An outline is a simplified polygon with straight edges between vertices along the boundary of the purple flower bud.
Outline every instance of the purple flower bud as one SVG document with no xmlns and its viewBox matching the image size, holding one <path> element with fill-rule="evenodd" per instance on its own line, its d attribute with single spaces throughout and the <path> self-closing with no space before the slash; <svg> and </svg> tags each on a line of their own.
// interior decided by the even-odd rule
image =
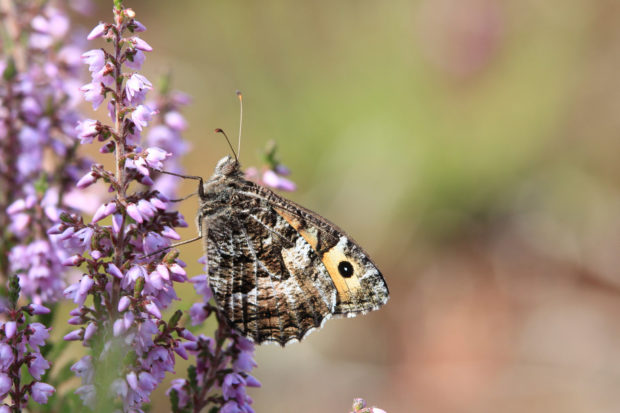
<svg viewBox="0 0 620 413">
<path fill-rule="evenodd" d="M 133 45 L 136 49 L 144 51 L 149 52 L 153 50 L 151 46 L 145 41 L 138 37 L 132 37 L 130 40 Z"/>
<path fill-rule="evenodd" d="M 114 264 L 112 263 L 108 263 L 107 268 L 107 272 L 113 276 L 119 279 L 123 279 L 123 275 L 119 268 Z"/>
<path fill-rule="evenodd" d="M 146 31 L 146 27 L 140 22 L 134 19 L 131 23 L 130 26 L 133 32 L 142 32 Z"/>
<path fill-rule="evenodd" d="M 164 122 L 171 128 L 177 131 L 184 131 L 187 127 L 187 123 L 183 116 L 179 112 L 175 111 L 171 111 L 166 113 L 164 117 Z"/>
<path fill-rule="evenodd" d="M 98 25 L 94 27 L 87 37 L 87 40 L 93 40 L 102 36 L 103 36 L 106 30 L 106 25 L 103 23 L 99 23 Z"/>
<path fill-rule="evenodd" d="M 118 311 L 122 313 L 123 312 L 128 308 L 131 302 L 131 301 L 128 296 L 122 296 L 119 300 L 118 307 Z"/>
<path fill-rule="evenodd" d="M 117 337 L 121 335 L 124 331 L 126 331 L 125 325 L 123 319 L 116 319 L 113 325 L 113 333 L 114 337 Z"/>
<path fill-rule="evenodd" d="M 112 217 L 112 227 L 114 234 L 119 234 L 122 224 L 123 220 L 123 216 L 119 214 L 114 214 Z"/>
<path fill-rule="evenodd" d="M 134 313 L 132 312 L 125 312 L 123 316 L 123 322 L 125 329 L 129 329 L 134 323 L 135 319 Z"/>
<path fill-rule="evenodd" d="M 12 386 L 12 381 L 8 375 L 4 373 L 0 373 L 0 398 L 2 398 L 8 393 Z"/>
<path fill-rule="evenodd" d="M 145 305 L 145 310 L 156 318 L 161 319 L 161 313 L 157 305 L 152 302 L 150 302 Z"/>
<path fill-rule="evenodd" d="M 100 206 L 95 213 L 93 217 L 92 223 L 93 223 L 97 222 L 106 217 L 112 214 L 117 211 L 117 206 L 115 202 L 110 202 Z"/>
<path fill-rule="evenodd" d="M 75 341 L 82 340 L 83 335 L 83 331 L 82 329 L 78 329 L 71 332 L 65 335 L 63 338 L 66 341 Z"/>
<path fill-rule="evenodd" d="M 66 240 L 72 237 L 75 232 L 75 228 L 73 227 L 69 227 L 63 231 L 60 235 L 59 240 Z"/>
<path fill-rule="evenodd" d="M 165 265 L 161 264 L 158 264 L 156 268 L 158 273 L 160 274 L 162 278 L 166 280 L 170 280 L 170 275 L 168 269 Z"/>
<path fill-rule="evenodd" d="M 36 382 L 33 386 L 31 390 L 31 394 L 34 401 L 38 403 L 43 404 L 47 403 L 48 399 L 55 391 L 54 387 L 46 383 L 40 382 Z"/>
<path fill-rule="evenodd" d="M 81 264 L 84 260 L 84 258 L 80 255 L 76 254 L 64 259 L 62 262 L 63 267 L 64 266 L 77 266 Z"/>
<path fill-rule="evenodd" d="M 73 325 L 79 325 L 83 324 L 85 320 L 84 319 L 82 316 L 73 316 L 75 317 L 71 317 L 67 322 L 68 324 Z"/>
<path fill-rule="evenodd" d="M 76 187 L 80 189 L 83 189 L 89 186 L 95 182 L 96 182 L 98 178 L 93 171 L 91 171 L 85 175 L 77 181 Z"/>
<path fill-rule="evenodd" d="M 0 343 L 0 371 L 6 371 L 10 368 L 13 363 L 15 358 L 13 352 L 12 347 L 5 343 Z"/>
<path fill-rule="evenodd" d="M 48 229 L 47 232 L 48 235 L 58 235 L 62 233 L 62 229 L 64 228 L 64 224 L 62 223 L 57 223 Z"/>
<path fill-rule="evenodd" d="M 161 210 L 165 210 L 167 207 L 166 203 L 160 199 L 158 198 L 151 198 L 150 201 L 152 205 Z"/>
<path fill-rule="evenodd" d="M 183 329 L 180 334 L 183 338 L 189 341 L 196 341 L 198 340 L 189 330 L 185 329 Z"/>
<path fill-rule="evenodd" d="M 163 165 L 162 161 L 173 155 L 160 148 L 155 147 L 151 147 L 146 149 L 145 154 L 146 152 L 146 161 L 149 166 L 154 169 L 162 169 Z"/>
<path fill-rule="evenodd" d="M 91 73 L 98 72 L 105 66 L 105 54 L 102 50 L 98 49 L 94 49 L 86 52 L 82 54 L 82 59 L 85 64 L 89 65 L 89 70 Z"/>
<path fill-rule="evenodd" d="M 137 222 L 141 224 L 144 220 L 137 207 L 135 203 L 129 203 L 127 207 L 127 214 Z"/>
<path fill-rule="evenodd" d="M 84 302 L 87 297 L 90 290 L 94 283 L 94 279 L 86 275 L 82 277 L 80 282 L 79 287 L 74 298 L 75 303 L 81 306 Z"/>
<path fill-rule="evenodd" d="M 97 330 L 97 326 L 96 324 L 91 322 L 87 325 L 85 330 L 84 333 L 84 339 L 85 341 L 90 339 L 94 334 Z"/>
<path fill-rule="evenodd" d="M 17 325 L 15 321 L 9 321 L 4 324 L 6 337 L 9 339 L 13 338 L 17 330 Z"/>
<path fill-rule="evenodd" d="M 15 201 L 8 207 L 7 206 L 6 212 L 8 215 L 12 215 L 23 211 L 26 209 L 26 203 L 24 199 L 19 199 Z"/>
<path fill-rule="evenodd" d="M 181 343 L 176 343 L 178 344 L 174 347 L 174 351 L 181 357 L 186 360 L 188 359 L 188 354 L 185 348 Z"/>
<path fill-rule="evenodd" d="M 164 237 L 175 240 L 180 240 L 181 238 L 179 234 L 173 229 L 168 226 L 165 226 L 162 231 L 161 233 Z"/>
<path fill-rule="evenodd" d="M 145 105 L 139 105 L 131 114 L 132 121 L 133 121 L 137 129 L 140 131 L 149 124 L 148 123 L 157 112 L 157 111 L 151 109 Z"/>
<path fill-rule="evenodd" d="M 289 174 L 291 173 L 290 169 L 285 166 L 281 164 L 277 164 L 275 168 L 275 172 L 280 175 L 285 176 L 291 175 Z"/>
<path fill-rule="evenodd" d="M 138 381 L 136 373 L 132 371 L 126 375 L 126 378 L 127 382 L 129 385 L 133 390 L 137 390 L 138 388 Z"/>
<path fill-rule="evenodd" d="M 263 173 L 262 179 L 265 184 L 273 188 L 285 191 L 296 191 L 296 185 L 291 181 L 285 178 L 278 175 L 272 170 L 268 170 Z"/>
<path fill-rule="evenodd" d="M 92 250 L 90 254 L 91 256 L 94 260 L 98 260 L 102 258 L 103 256 L 103 254 L 98 250 Z"/>
<path fill-rule="evenodd" d="M 261 387 L 261 383 L 254 377 L 248 374 L 246 378 L 245 377 L 246 385 L 249 387 Z"/>
<path fill-rule="evenodd" d="M 48 314 L 52 311 L 50 309 L 42 305 L 36 304 L 37 303 L 33 303 L 28 306 L 32 309 L 31 310 L 33 315 L 37 315 Z"/>
</svg>

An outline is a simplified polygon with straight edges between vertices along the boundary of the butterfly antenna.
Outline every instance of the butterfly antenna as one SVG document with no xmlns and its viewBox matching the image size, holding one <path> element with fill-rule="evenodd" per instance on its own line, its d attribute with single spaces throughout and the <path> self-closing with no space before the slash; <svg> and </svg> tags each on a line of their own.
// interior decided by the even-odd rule
<svg viewBox="0 0 620 413">
<path fill-rule="evenodd" d="M 242 91 L 237 91 L 236 93 L 240 103 L 240 118 L 239 123 L 238 144 L 238 149 L 237 153 L 240 158 L 241 140 L 242 131 L 243 117 L 243 96 L 241 92 Z"/>
<path fill-rule="evenodd" d="M 225 138 L 238 164 L 238 157 L 227 135 L 222 129 L 218 128 L 214 130 L 217 133 L 221 133 Z"/>
</svg>

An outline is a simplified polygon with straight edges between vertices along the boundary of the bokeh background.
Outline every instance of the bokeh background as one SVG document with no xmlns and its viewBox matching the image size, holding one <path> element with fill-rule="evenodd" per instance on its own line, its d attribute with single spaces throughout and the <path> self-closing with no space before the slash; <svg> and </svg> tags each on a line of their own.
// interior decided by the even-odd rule
<svg viewBox="0 0 620 413">
<path fill-rule="evenodd" d="M 270 139 L 278 142 L 281 161 L 290 167 L 299 189 L 289 197 L 344 227 L 372 255 L 391 288 L 391 301 L 381 310 L 356 319 L 332 320 L 302 343 L 287 347 L 263 346 L 257 349 L 257 377 L 264 386 L 252 392 L 257 413 L 349 412 L 353 397 L 361 397 L 389 412 L 616 412 L 620 410 L 620 87 L 620 3 L 615 0 L 343 0 L 285 1 L 125 0 L 149 30 L 143 36 L 154 48 L 144 68 L 149 79 L 172 72 L 174 88 L 191 93 L 194 102 L 185 110 L 190 126 L 186 135 L 194 149 L 183 159 L 187 173 L 208 176 L 219 158 L 229 153 L 225 142 L 211 131 L 218 126 L 236 136 L 239 109 L 234 90 L 244 91 L 244 128 L 241 160 L 245 166 L 261 164 L 260 151 Z M 181 248 L 191 274 L 199 274 L 200 244 Z M 98 10 L 83 26 L 111 18 L 111 1 L 96 0 Z M 167 412 L 169 404 L 161 393 L 153 402 L 153 412 Z M 191 198 L 180 207 L 190 222 L 198 202 Z M 197 297 L 187 287 L 181 306 L 187 309 Z M 180 182 L 182 194 L 194 191 L 194 182 Z M 186 239 L 196 234 L 191 227 L 181 234 Z M 177 374 L 186 374 L 182 363 Z"/>
</svg>

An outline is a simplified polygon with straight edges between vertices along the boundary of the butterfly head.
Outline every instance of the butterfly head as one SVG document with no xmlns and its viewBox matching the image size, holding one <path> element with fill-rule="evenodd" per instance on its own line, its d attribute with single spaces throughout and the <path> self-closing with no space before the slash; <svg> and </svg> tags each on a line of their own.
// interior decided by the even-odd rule
<svg viewBox="0 0 620 413">
<path fill-rule="evenodd" d="M 214 175 L 217 176 L 230 176 L 235 175 L 240 173 L 240 165 L 236 158 L 229 156 L 227 156 L 218 161 L 217 166 L 216 164 Z"/>
</svg>

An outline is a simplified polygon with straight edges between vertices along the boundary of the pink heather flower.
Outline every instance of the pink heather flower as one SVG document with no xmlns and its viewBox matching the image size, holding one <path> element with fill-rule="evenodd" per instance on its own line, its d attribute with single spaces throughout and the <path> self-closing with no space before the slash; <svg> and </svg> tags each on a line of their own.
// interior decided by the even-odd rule
<svg viewBox="0 0 620 413">
<path fill-rule="evenodd" d="M 100 106 L 104 99 L 104 92 L 101 83 L 97 82 L 93 82 L 85 85 L 81 87 L 81 90 L 84 94 L 84 99 L 89 102 L 91 102 L 95 110 Z"/>
<path fill-rule="evenodd" d="M 106 62 L 105 57 L 105 53 L 100 49 L 93 49 L 82 54 L 82 58 L 85 64 L 89 65 L 89 71 L 92 73 L 98 72 L 104 68 Z"/>
<path fill-rule="evenodd" d="M 13 338 L 17 330 L 17 325 L 15 321 L 9 321 L 4 324 L 6 337 L 9 339 Z"/>
<path fill-rule="evenodd" d="M 83 335 L 83 331 L 84 330 L 80 329 L 78 330 L 74 330 L 66 335 L 62 338 L 66 341 L 77 341 L 82 340 Z"/>
<path fill-rule="evenodd" d="M 36 380 L 40 380 L 42 375 L 51 365 L 42 357 L 40 353 L 35 353 L 33 359 L 29 361 L 28 366 L 28 371 Z"/>
<path fill-rule="evenodd" d="M 28 306 L 31 308 L 32 314 L 37 315 L 48 314 L 52 311 L 50 309 L 44 306 L 37 304 L 33 303 Z"/>
<path fill-rule="evenodd" d="M 31 333 L 29 337 L 28 343 L 32 346 L 37 347 L 44 345 L 46 340 L 49 338 L 49 329 L 44 326 L 43 324 L 39 323 L 30 323 L 28 327 Z"/>
<path fill-rule="evenodd" d="M 98 180 L 98 176 L 96 176 L 94 172 L 90 171 L 85 175 L 81 178 L 80 178 L 76 184 L 77 189 L 78 188 L 83 189 L 89 186 Z"/>
<path fill-rule="evenodd" d="M 123 279 L 123 275 L 119 268 L 114 264 L 113 263 L 109 263 L 107 266 L 107 270 L 110 274 L 119 279 Z"/>
<path fill-rule="evenodd" d="M 130 30 L 133 32 L 142 32 L 146 31 L 146 27 L 140 22 L 139 21 L 134 19 L 130 25 L 129 26 Z"/>
<path fill-rule="evenodd" d="M 166 225 L 161 233 L 164 237 L 174 240 L 180 240 L 181 238 L 181 236 L 173 229 L 167 226 Z"/>
<path fill-rule="evenodd" d="M 124 312 L 129 306 L 131 302 L 131 301 L 128 296 L 123 296 L 119 301 L 118 306 L 117 308 L 119 312 Z"/>
<path fill-rule="evenodd" d="M 295 183 L 285 178 L 278 175 L 272 170 L 268 170 L 263 173 L 262 179 L 265 184 L 276 189 L 287 191 L 295 191 L 296 187 Z"/>
<path fill-rule="evenodd" d="M 138 223 L 142 223 L 144 220 L 138 209 L 136 204 L 132 203 L 129 203 L 126 209 L 128 215 Z"/>
<path fill-rule="evenodd" d="M 32 398 L 38 403 L 43 404 L 47 403 L 48 399 L 55 391 L 54 387 L 46 383 L 36 382 L 32 388 Z"/>
<path fill-rule="evenodd" d="M 171 156 L 171 154 L 160 148 L 155 147 L 151 147 L 146 149 L 145 153 L 147 155 L 145 159 L 149 167 L 159 170 L 163 168 L 163 161 Z"/>
<path fill-rule="evenodd" d="M 133 45 L 136 49 L 144 51 L 149 52 L 153 50 L 151 46 L 145 41 L 138 37 L 132 37 L 130 40 Z"/>
<path fill-rule="evenodd" d="M 76 130 L 77 136 L 81 141 L 82 144 L 88 143 L 92 143 L 93 139 L 98 136 L 101 128 L 100 122 L 92 119 L 85 119 L 87 120 L 77 122 Z"/>
<path fill-rule="evenodd" d="M 93 223 L 97 222 L 106 217 L 112 214 L 117 211 L 117 206 L 115 202 L 110 202 L 100 206 L 95 213 L 93 217 L 92 222 Z"/>
<path fill-rule="evenodd" d="M 152 89 L 152 85 L 150 81 L 145 77 L 139 74 L 135 73 L 126 81 L 125 88 L 128 99 L 131 104 L 137 104 L 143 102 L 147 91 Z"/>
<path fill-rule="evenodd" d="M 0 371 L 6 372 L 10 367 L 12 365 L 15 358 L 13 352 L 12 347 L 5 343 L 0 343 Z"/>
<path fill-rule="evenodd" d="M 127 59 L 124 64 L 129 68 L 136 70 L 140 70 L 145 60 L 145 55 L 141 50 L 135 49 L 135 53 L 128 54 Z"/>
<path fill-rule="evenodd" d="M 139 105 L 131 114 L 132 121 L 133 121 L 137 129 L 141 131 L 144 128 L 157 112 L 151 109 L 145 105 Z"/>
<path fill-rule="evenodd" d="M 172 111 L 165 114 L 164 118 L 164 122 L 171 128 L 178 131 L 184 131 L 187 127 L 187 123 L 183 116 L 179 112 L 175 111 Z"/>
<path fill-rule="evenodd" d="M 106 25 L 103 23 L 99 23 L 98 25 L 94 27 L 87 37 L 87 40 L 93 40 L 102 36 L 103 36 L 106 30 Z"/>
<path fill-rule="evenodd" d="M 4 373 L 0 373 L 0 397 L 4 397 L 9 391 L 11 389 L 12 383 L 11 379 L 8 375 Z"/>
</svg>

